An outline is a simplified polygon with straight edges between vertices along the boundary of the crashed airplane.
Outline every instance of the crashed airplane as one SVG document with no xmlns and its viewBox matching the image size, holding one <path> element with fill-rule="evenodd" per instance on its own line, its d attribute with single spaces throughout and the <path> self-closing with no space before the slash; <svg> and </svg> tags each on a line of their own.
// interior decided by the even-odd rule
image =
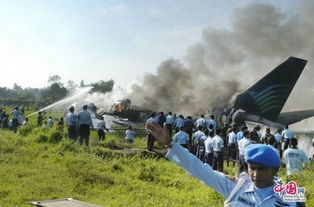
<svg viewBox="0 0 314 207">
<path fill-rule="evenodd" d="M 228 109 L 217 107 L 213 109 L 213 112 L 220 121 L 224 117 L 225 122 L 231 122 L 235 124 L 239 127 L 243 125 L 247 122 L 251 122 L 265 125 L 269 127 L 282 128 L 286 125 L 293 124 L 307 118 L 314 116 L 314 110 L 305 110 L 281 113 L 281 111 L 304 68 L 307 62 L 306 60 L 294 57 L 290 57 L 284 62 L 278 66 L 257 82 L 246 90 L 239 94 L 238 94 L 232 107 Z"/>
</svg>

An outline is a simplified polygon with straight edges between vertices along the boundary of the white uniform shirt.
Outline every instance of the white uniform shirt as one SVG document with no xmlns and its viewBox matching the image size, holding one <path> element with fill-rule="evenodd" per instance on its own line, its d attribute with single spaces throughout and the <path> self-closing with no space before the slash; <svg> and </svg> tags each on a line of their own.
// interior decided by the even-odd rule
<svg viewBox="0 0 314 207">
<path fill-rule="evenodd" d="M 253 143 L 248 139 L 245 137 L 238 142 L 239 155 L 244 155 L 244 149 L 249 145 Z"/>
<path fill-rule="evenodd" d="M 78 124 L 81 125 L 83 124 L 93 126 L 92 121 L 91 115 L 90 112 L 86 111 L 88 110 L 85 110 L 81 111 L 78 115 Z"/>
<path fill-rule="evenodd" d="M 282 139 L 282 135 L 277 132 L 278 133 L 274 134 L 274 137 L 277 143 L 281 143 Z"/>
<path fill-rule="evenodd" d="M 54 123 L 52 119 L 49 118 L 46 123 L 48 124 L 46 125 L 52 127 Z"/>
<path fill-rule="evenodd" d="M 181 130 L 179 132 L 174 135 L 174 138 L 175 142 L 179 143 L 180 144 L 187 144 L 189 139 L 189 135 L 185 132 Z"/>
<path fill-rule="evenodd" d="M 303 150 L 291 148 L 288 148 L 288 149 L 284 151 L 283 157 L 283 161 L 286 163 L 287 175 L 291 175 L 296 174 L 302 171 L 303 167 L 305 163 L 309 162 L 308 156 L 307 156 Z"/>
<path fill-rule="evenodd" d="M 66 119 L 68 126 L 76 126 L 77 124 L 77 116 L 73 113 L 69 112 L 66 116 Z"/>
<path fill-rule="evenodd" d="M 291 139 L 293 137 L 293 133 L 290 129 L 286 129 L 282 131 L 282 137 L 286 139 Z"/>
<path fill-rule="evenodd" d="M 218 135 L 214 136 L 214 137 L 212 141 L 213 149 L 214 152 L 221 152 L 223 147 L 224 147 L 224 142 L 222 138 Z"/>
<path fill-rule="evenodd" d="M 129 130 L 126 130 L 126 135 L 125 139 L 132 140 L 134 139 L 135 131 L 131 130 L 127 129 Z"/>
<path fill-rule="evenodd" d="M 185 123 L 185 119 L 183 119 L 180 117 L 176 119 L 176 127 L 181 128 L 179 127 L 183 127 Z"/>
<path fill-rule="evenodd" d="M 208 153 L 213 153 L 213 148 L 212 144 L 213 142 L 213 138 L 209 137 L 207 137 L 207 140 L 206 138 L 204 142 L 205 148 L 205 152 Z"/>
<path fill-rule="evenodd" d="M 100 130 L 105 130 L 106 128 L 106 122 L 103 120 L 101 120 L 97 125 L 97 129 Z"/>
<path fill-rule="evenodd" d="M 15 119 L 20 120 L 20 117 L 24 116 L 23 115 L 21 112 L 21 111 L 14 109 L 12 112 L 12 119 Z"/>
<path fill-rule="evenodd" d="M 180 166 L 186 170 L 190 174 L 194 177 L 202 181 L 206 185 L 212 188 L 220 194 L 224 196 L 225 200 L 229 197 L 232 190 L 236 185 L 239 180 L 237 179 L 234 181 L 228 179 L 226 175 L 220 172 L 213 170 L 209 165 L 202 162 L 196 157 L 187 151 L 188 150 L 175 143 L 166 155 L 166 157 Z M 256 190 L 254 184 L 245 172 L 242 177 L 246 178 L 242 186 L 236 191 L 234 195 L 225 205 L 229 207 L 251 207 L 249 206 L 262 207 L 285 206 L 296 206 L 296 203 L 283 203 L 282 199 L 275 193 L 261 200 L 257 195 Z"/>
<path fill-rule="evenodd" d="M 199 129 L 198 131 L 194 133 L 193 138 L 194 136 L 194 145 L 198 145 L 201 137 L 206 135 L 201 131 Z"/>
<path fill-rule="evenodd" d="M 208 129 L 210 124 L 211 125 L 214 127 L 211 129 L 216 129 L 216 125 L 217 125 L 215 120 L 211 119 L 209 119 L 208 121 L 207 119 L 206 125 Z"/>
<path fill-rule="evenodd" d="M 206 125 L 206 120 L 203 118 L 201 117 L 197 119 L 195 123 L 196 128 L 198 128 L 200 126 L 205 127 Z"/>
<path fill-rule="evenodd" d="M 234 133 L 233 131 L 229 133 L 228 136 L 228 142 L 229 144 L 236 143 L 236 136 L 235 131 Z"/>
<path fill-rule="evenodd" d="M 173 125 L 174 123 L 174 117 L 171 115 L 167 115 L 166 118 L 166 124 L 170 124 Z"/>
</svg>

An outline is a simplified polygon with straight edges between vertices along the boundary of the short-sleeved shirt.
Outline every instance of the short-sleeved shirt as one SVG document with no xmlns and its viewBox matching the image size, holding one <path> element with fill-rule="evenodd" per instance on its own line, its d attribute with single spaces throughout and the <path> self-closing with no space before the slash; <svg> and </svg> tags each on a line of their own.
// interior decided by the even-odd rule
<svg viewBox="0 0 314 207">
<path fill-rule="evenodd" d="M 214 152 L 221 152 L 223 147 L 224 147 L 224 142 L 222 138 L 218 135 L 216 135 L 213 139 L 212 141 L 213 149 Z"/>
<path fill-rule="evenodd" d="M 289 148 L 285 150 L 283 156 L 283 161 L 286 163 L 287 175 L 290 175 L 297 174 L 302 171 L 303 167 L 303 165 L 309 161 L 308 157 L 303 150 L 291 148 Z"/>
</svg>

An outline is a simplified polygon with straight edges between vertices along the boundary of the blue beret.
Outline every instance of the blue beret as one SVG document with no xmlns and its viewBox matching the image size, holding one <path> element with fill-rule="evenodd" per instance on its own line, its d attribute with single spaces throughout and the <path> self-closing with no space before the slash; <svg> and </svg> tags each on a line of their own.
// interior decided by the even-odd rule
<svg viewBox="0 0 314 207">
<path fill-rule="evenodd" d="M 244 157 L 246 162 L 250 163 L 250 162 L 254 163 L 268 167 L 279 167 L 280 165 L 280 159 L 276 151 L 272 147 L 262 144 L 251 144 L 247 146 L 244 151 Z"/>
</svg>

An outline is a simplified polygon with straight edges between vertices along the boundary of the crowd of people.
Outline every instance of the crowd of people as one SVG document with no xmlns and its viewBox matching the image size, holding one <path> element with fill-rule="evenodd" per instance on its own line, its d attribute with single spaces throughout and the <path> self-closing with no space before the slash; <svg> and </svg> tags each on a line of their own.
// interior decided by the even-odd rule
<svg viewBox="0 0 314 207">
<path fill-rule="evenodd" d="M 45 111 L 39 111 L 37 115 L 36 120 L 37 127 L 52 127 L 56 126 L 59 131 L 63 131 L 65 125 L 66 125 L 69 139 L 70 139 L 76 142 L 77 141 L 81 144 L 89 145 L 90 131 L 92 129 L 94 129 L 94 125 L 92 119 L 90 111 L 88 109 L 88 105 L 84 105 L 79 113 L 75 113 L 75 108 L 72 106 L 70 107 L 68 112 L 65 117 L 61 117 L 56 119 L 51 116 L 47 117 Z M 28 118 L 24 114 L 24 109 L 20 110 L 18 106 L 15 106 L 9 115 L 4 109 L 0 109 L 0 128 L 7 130 L 11 130 L 16 133 L 19 126 L 28 126 Z M 110 130 L 106 127 L 106 123 L 103 117 L 101 117 L 96 124 L 95 129 L 96 129 L 99 141 L 103 141 L 105 138 L 105 132 L 108 132 Z M 132 127 L 133 126 L 128 126 L 125 132 L 125 141 L 131 144 L 134 140 L 135 132 Z"/>
<path fill-rule="evenodd" d="M 281 166 L 285 166 L 287 174 L 287 183 L 291 179 L 290 175 L 300 174 L 309 161 L 307 156 L 304 151 L 298 148 L 298 139 L 295 138 L 293 133 L 287 125 L 284 130 L 278 129 L 273 135 L 268 127 L 263 135 L 259 126 L 257 126 L 250 130 L 245 125 L 239 130 L 234 126 L 225 126 L 220 129 L 213 116 L 207 118 L 203 115 L 193 121 L 193 125 L 190 124 L 191 117 L 184 118 L 182 114 L 177 118 L 169 112 L 164 118 L 162 113 L 152 113 L 150 118 L 146 121 L 146 126 L 148 137 L 148 149 L 152 150 L 152 144 L 155 139 L 168 148 L 166 157 L 184 169 L 191 175 L 202 181 L 206 185 L 212 188 L 225 197 L 224 206 L 305 206 L 305 202 L 292 201 L 286 202 L 274 189 L 277 185 L 281 185 L 281 181 L 278 181 L 278 171 Z M 233 161 L 238 164 L 239 173 L 238 177 L 229 177 L 223 173 L 223 163 L 224 159 Z M 172 136 L 172 130 L 176 132 Z"/>
<path fill-rule="evenodd" d="M 247 171 L 248 167 L 244 157 L 245 148 L 252 144 L 263 144 L 269 146 L 277 153 L 281 160 L 281 164 L 287 168 L 287 174 L 291 175 L 302 171 L 304 165 L 309 162 L 309 159 L 303 150 L 297 148 L 298 141 L 294 136 L 293 131 L 287 126 L 283 129 L 277 129 L 275 133 L 271 132 L 270 128 L 266 128 L 264 134 L 261 130 L 260 126 L 256 126 L 250 131 L 247 126 L 243 126 L 239 131 L 237 127 L 227 124 L 219 128 L 214 115 L 207 117 L 203 115 L 193 120 L 191 116 L 184 117 L 183 115 L 175 116 L 170 112 L 166 115 L 162 112 L 157 113 L 153 111 L 145 124 L 154 123 L 162 127 L 166 127 L 172 140 L 180 145 L 196 156 L 200 161 L 209 165 L 215 170 L 223 172 L 223 163 L 225 159 L 228 166 L 231 161 L 233 165 L 238 164 L 239 173 Z M 147 150 L 153 150 L 154 142 L 155 138 L 149 129 L 147 129 Z"/>
</svg>

